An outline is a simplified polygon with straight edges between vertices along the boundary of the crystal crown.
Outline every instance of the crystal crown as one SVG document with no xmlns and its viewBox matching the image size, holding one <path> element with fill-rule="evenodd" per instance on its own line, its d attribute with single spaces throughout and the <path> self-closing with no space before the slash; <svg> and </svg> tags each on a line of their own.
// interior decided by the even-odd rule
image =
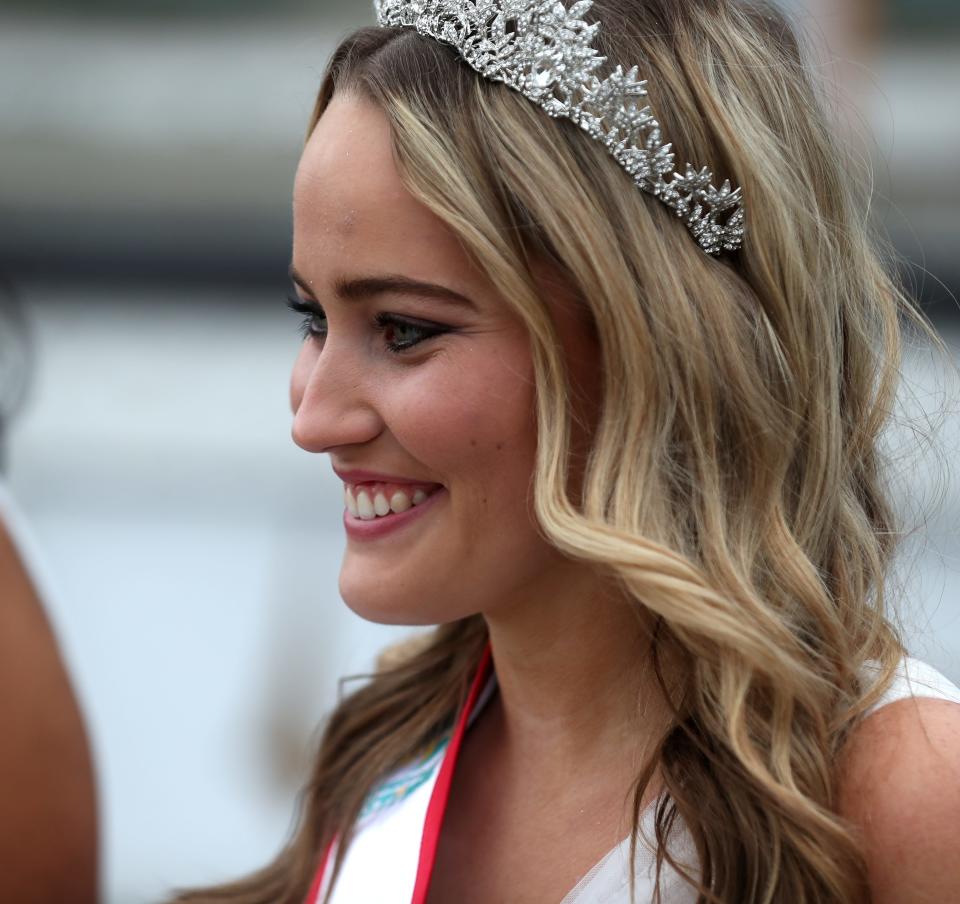
<svg viewBox="0 0 960 904">
<path fill-rule="evenodd" d="M 544 109 L 553 118 L 568 118 L 602 143 L 641 189 L 657 197 L 681 217 L 701 247 L 710 255 L 739 249 L 745 228 L 741 189 L 725 181 L 719 189 L 714 187 L 712 171 L 687 164 L 684 173 L 675 172 L 672 145 L 663 141 L 660 125 L 648 105 L 640 106 L 637 99 L 647 96 L 646 81 L 637 79 L 637 66 L 625 73 L 620 65 L 601 81 L 593 72 L 606 61 L 590 45 L 601 24 L 582 21 L 594 0 L 580 0 L 568 9 L 559 0 L 373 0 L 380 27 L 413 26 L 418 32 L 453 46 L 470 66 L 490 80 L 504 82 Z"/>
</svg>

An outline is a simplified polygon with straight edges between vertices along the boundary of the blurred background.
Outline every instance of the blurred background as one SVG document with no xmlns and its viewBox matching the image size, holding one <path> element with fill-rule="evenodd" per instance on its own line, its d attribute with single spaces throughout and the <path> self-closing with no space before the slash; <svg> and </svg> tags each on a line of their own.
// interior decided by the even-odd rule
<svg viewBox="0 0 960 904">
<path fill-rule="evenodd" d="M 303 136 L 325 61 L 340 35 L 374 19 L 367 0 L 83 0 L 0 0 L 0 311 L 0 423 L 6 422 L 0 467 L 30 524 L 48 588 L 48 605 L 87 717 L 99 772 L 103 842 L 103 899 L 110 904 L 157 901 L 169 888 L 228 879 L 262 864 L 277 850 L 288 830 L 317 724 L 336 697 L 339 677 L 371 668 L 377 649 L 404 632 L 365 624 L 348 612 L 336 592 L 342 538 L 340 487 L 325 458 L 306 454 L 292 444 L 285 383 L 298 345 L 297 318 L 284 308 L 290 247 L 290 190 Z M 952 97 L 960 80 L 960 4 L 946 0 L 784 0 L 816 44 L 816 64 L 831 87 L 831 115 L 875 172 L 874 216 L 892 237 L 918 302 L 960 358 L 960 113 Z M 919 344 L 908 349 L 902 413 L 933 433 L 934 446 L 908 427 L 891 431 L 890 441 L 906 458 L 897 501 L 920 526 L 901 567 L 909 601 L 902 614 L 913 650 L 960 684 L 960 489 L 946 467 L 960 444 L 958 416 L 934 420 L 956 390 L 935 360 Z"/>
</svg>

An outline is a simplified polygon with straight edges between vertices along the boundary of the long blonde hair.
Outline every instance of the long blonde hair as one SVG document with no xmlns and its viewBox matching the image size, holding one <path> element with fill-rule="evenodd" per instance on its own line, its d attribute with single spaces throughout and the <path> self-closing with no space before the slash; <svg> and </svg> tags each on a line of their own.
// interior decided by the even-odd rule
<svg viewBox="0 0 960 904">
<path fill-rule="evenodd" d="M 536 516 L 546 537 L 568 556 L 603 568 L 656 622 L 654 655 L 683 663 L 684 687 L 663 686 L 674 708 L 674 721 L 634 786 L 634 845 L 643 793 L 658 768 L 665 787 L 655 810 L 658 871 L 669 862 L 698 889 L 700 902 L 853 902 L 865 896 L 865 864 L 854 832 L 837 814 L 837 757 L 852 727 L 882 692 L 904 650 L 888 615 L 890 572 L 897 536 L 879 438 L 893 408 L 901 364 L 902 316 L 944 352 L 941 341 L 892 280 L 875 248 L 793 32 L 774 6 L 742 0 L 596 0 L 587 18 L 604 22 L 597 47 L 612 62 L 637 63 L 650 84 L 650 102 L 681 159 L 705 163 L 743 188 L 748 230 L 742 250 L 719 261 L 706 256 L 666 206 L 635 189 L 605 149 L 567 120 L 552 120 L 515 91 L 477 76 L 451 49 L 410 29 L 361 28 L 344 39 L 329 62 L 310 125 L 311 132 L 336 90 L 353 92 L 377 104 L 390 121 L 398 168 L 409 191 L 451 227 L 529 329 L 536 368 L 538 451 L 534 480 Z M 325 729 L 295 835 L 274 863 L 248 879 L 219 889 L 183 894 L 177 901 L 301 904 L 323 851 L 336 835 L 347 841 L 363 801 L 378 781 L 450 727 L 487 638 L 480 616 L 438 628 L 423 649 L 381 673 L 337 706 Z M 577 500 L 569 498 L 572 407 L 564 360 L 530 266 L 534 260 L 549 260 L 574 287 L 600 342 L 603 385 L 602 405 Z M 699 854 L 697 873 L 674 861 L 667 839 L 683 824 Z M 866 687 L 858 675 L 867 659 L 879 663 L 879 680 Z"/>
</svg>

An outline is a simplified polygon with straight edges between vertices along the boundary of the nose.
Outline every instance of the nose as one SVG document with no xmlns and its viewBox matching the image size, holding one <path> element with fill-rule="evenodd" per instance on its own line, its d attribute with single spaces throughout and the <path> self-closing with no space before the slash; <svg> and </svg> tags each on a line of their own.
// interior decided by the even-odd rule
<svg viewBox="0 0 960 904">
<path fill-rule="evenodd" d="M 291 377 L 290 397 L 294 416 L 291 434 L 296 445 L 309 452 L 326 452 L 336 447 L 365 444 L 378 436 L 383 428 L 383 423 L 370 393 L 369 376 L 346 346 L 337 347 L 329 339 L 320 352 L 312 348 L 306 342 L 296 362 Z"/>
</svg>

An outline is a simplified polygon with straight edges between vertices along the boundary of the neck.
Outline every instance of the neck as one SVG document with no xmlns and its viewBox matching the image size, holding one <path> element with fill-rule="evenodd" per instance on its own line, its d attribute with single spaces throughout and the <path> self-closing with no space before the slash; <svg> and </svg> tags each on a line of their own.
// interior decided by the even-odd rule
<svg viewBox="0 0 960 904">
<path fill-rule="evenodd" d="M 502 756 L 519 764 L 537 762 L 540 775 L 565 777 L 587 769 L 612 768 L 634 774 L 653 749 L 668 722 L 666 705 L 653 672 L 650 650 L 650 619 L 594 574 L 573 568 L 560 571 L 553 587 L 537 595 L 537 600 L 486 615 L 500 693 L 495 716 L 497 745 Z"/>
</svg>

